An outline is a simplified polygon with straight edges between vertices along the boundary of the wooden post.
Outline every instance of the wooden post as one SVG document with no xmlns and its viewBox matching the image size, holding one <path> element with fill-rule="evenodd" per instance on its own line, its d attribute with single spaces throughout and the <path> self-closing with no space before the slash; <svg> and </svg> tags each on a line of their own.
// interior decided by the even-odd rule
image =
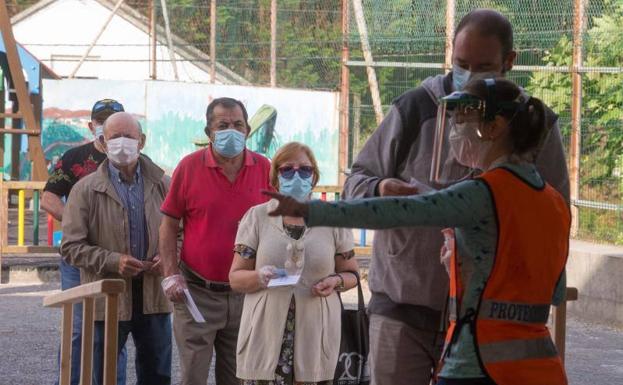
<svg viewBox="0 0 623 385">
<path fill-rule="evenodd" d="M 211 0 L 210 7 L 210 79 L 213 85 L 216 81 L 216 31 L 217 15 L 216 0 Z"/>
<path fill-rule="evenodd" d="M 277 25 L 277 0 L 271 0 L 271 7 L 270 20 L 271 32 L 270 55 L 270 87 L 276 87 L 276 71 L 277 49 L 276 45 Z"/>
<path fill-rule="evenodd" d="M 362 48 L 364 59 L 367 65 L 366 68 L 370 90 L 372 98 L 374 111 L 375 111 L 376 123 L 380 124 L 383 118 L 383 114 L 378 83 L 374 67 L 373 66 L 373 58 L 369 41 L 365 17 L 363 10 L 362 0 L 353 0 L 353 6 Z"/>
<path fill-rule="evenodd" d="M 175 56 L 175 53 L 173 49 L 173 45 L 171 35 L 171 33 L 166 0 L 160 0 L 161 2 L 163 17 L 165 24 L 165 29 L 168 47 L 169 53 L 170 58 L 173 69 L 174 75 L 175 80 L 179 80 Z"/>
<path fill-rule="evenodd" d="M 118 312 L 117 308 L 118 304 L 118 294 L 106 294 L 105 315 L 105 334 L 104 357 L 104 364 L 103 385 L 115 385 L 116 383 L 117 362 L 118 348 Z"/>
<path fill-rule="evenodd" d="M 11 128 L 15 134 L 11 136 L 11 169 L 10 180 L 20 180 L 20 159 L 21 141 L 22 119 L 19 117 L 11 117 Z M 12 102 L 11 110 L 12 114 L 17 114 L 20 104 L 14 89 L 13 92 L 9 91 L 9 98 Z M 7 132 L 5 128 L 5 132 Z"/>
<path fill-rule="evenodd" d="M 342 42 L 340 98 L 340 119 L 339 132 L 338 155 L 338 184 L 343 187 L 345 179 L 345 173 L 348 167 L 349 137 L 349 79 L 350 73 L 347 63 L 349 59 L 349 0 L 342 0 Z"/>
<path fill-rule="evenodd" d="M 579 199 L 580 187 L 580 166 L 581 144 L 581 118 L 582 96 L 582 76 L 580 70 L 583 60 L 582 50 L 583 46 L 583 39 L 585 8 L 585 0 L 574 0 L 573 48 L 573 62 L 571 70 L 572 84 L 571 127 L 569 157 L 570 197 L 572 201 Z M 571 205 L 572 217 L 571 236 L 577 235 L 579 225 L 578 210 L 577 206 Z"/>
<path fill-rule="evenodd" d="M 62 324 L 60 362 L 60 385 L 70 385 L 71 367 L 72 341 L 73 317 L 73 304 L 69 303 L 62 306 Z"/>
<path fill-rule="evenodd" d="M 359 143 L 360 139 L 361 123 L 361 95 L 356 92 L 353 96 L 353 114 L 352 141 L 353 159 L 358 152 L 360 147 Z"/>
<path fill-rule="evenodd" d="M 559 305 L 555 307 L 553 315 L 553 333 L 554 342 L 559 353 L 560 357 L 564 364 L 565 359 L 566 339 L 566 319 L 567 301 L 576 301 L 578 298 L 578 292 L 577 288 L 571 287 L 567 287 L 566 290 L 565 300 Z"/>
<path fill-rule="evenodd" d="M 83 55 L 74 69 L 68 77 L 69 78 L 74 78 L 77 72 L 80 68 L 105 30 L 112 20 L 117 11 L 125 0 L 118 0 L 117 4 L 116 4 L 112 10 L 103 26 L 101 27 L 96 36 L 91 43 Z"/>
<path fill-rule="evenodd" d="M 454 38 L 455 6 L 455 0 L 446 0 L 446 23 L 445 58 L 445 67 L 446 73 L 450 71 L 452 67 L 453 40 Z"/>
<path fill-rule="evenodd" d="M 157 77 L 157 49 L 156 51 L 157 43 L 156 20 L 156 11 L 154 3 L 154 0 L 149 0 L 149 5 L 150 39 L 149 47 L 150 51 L 150 78 L 156 81 Z"/>
<path fill-rule="evenodd" d="M 83 385 L 91 385 L 92 380 L 93 358 L 94 328 L 94 320 L 95 308 L 94 303 L 95 299 L 89 297 L 83 299 L 82 338 L 80 384 Z"/>
</svg>

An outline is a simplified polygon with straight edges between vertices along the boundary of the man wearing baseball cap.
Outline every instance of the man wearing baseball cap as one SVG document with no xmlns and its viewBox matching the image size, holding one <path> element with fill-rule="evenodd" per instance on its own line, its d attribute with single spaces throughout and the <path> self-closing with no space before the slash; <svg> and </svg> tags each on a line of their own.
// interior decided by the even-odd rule
<svg viewBox="0 0 623 385">
<path fill-rule="evenodd" d="M 114 99 L 101 99 L 94 104 L 91 111 L 91 119 L 87 124 L 94 136 L 94 140 L 70 149 L 64 153 L 55 166 L 53 171 L 47 182 L 42 195 L 41 208 L 50 214 L 58 221 L 62 220 L 66 200 L 71 190 L 76 183 L 85 176 L 96 170 L 100 163 L 104 161 L 107 157 L 100 138 L 103 134 L 103 125 L 105 120 L 114 113 L 124 111 L 123 105 Z M 82 330 L 82 304 L 74 305 L 71 364 L 71 385 L 78 385 L 80 378 L 81 342 Z M 61 260 L 59 269 L 61 274 L 61 289 L 66 290 L 80 285 L 80 272 L 78 268 L 72 266 Z M 118 364 L 124 369 L 118 371 L 119 375 L 117 381 L 117 385 L 125 385 L 126 352 L 124 348 L 120 356 Z M 58 385 L 58 374 L 54 382 Z"/>
</svg>

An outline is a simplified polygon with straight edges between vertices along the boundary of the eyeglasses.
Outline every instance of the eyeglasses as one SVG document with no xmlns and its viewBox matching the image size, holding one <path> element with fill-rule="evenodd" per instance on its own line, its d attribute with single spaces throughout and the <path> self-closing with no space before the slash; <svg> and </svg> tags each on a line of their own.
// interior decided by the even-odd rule
<svg viewBox="0 0 623 385">
<path fill-rule="evenodd" d="M 92 112 L 92 116 L 106 110 L 109 110 L 115 112 L 123 112 L 124 108 L 122 104 L 112 99 L 104 99 L 97 102 L 93 107 Z"/>
<path fill-rule="evenodd" d="M 280 175 L 286 179 L 292 179 L 296 172 L 302 178 L 308 178 L 312 176 L 314 171 L 313 167 L 309 166 L 301 166 L 296 168 L 291 166 L 285 166 L 278 169 Z"/>
</svg>

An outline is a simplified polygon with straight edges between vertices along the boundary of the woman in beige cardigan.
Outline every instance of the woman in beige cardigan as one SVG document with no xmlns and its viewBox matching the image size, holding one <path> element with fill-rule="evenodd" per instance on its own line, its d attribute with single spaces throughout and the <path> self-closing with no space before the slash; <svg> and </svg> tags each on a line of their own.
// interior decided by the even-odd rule
<svg viewBox="0 0 623 385">
<path fill-rule="evenodd" d="M 229 277 L 233 290 L 246 293 L 243 309 L 237 347 L 237 375 L 245 385 L 331 384 L 336 367 L 341 336 L 341 307 L 337 292 L 356 287 L 356 276 L 348 271 L 359 270 L 353 251 L 354 246 L 351 230 L 324 227 L 306 228 L 302 218 L 284 217 L 269 217 L 267 213 L 276 207 L 277 202 L 272 200 L 250 209 L 240 223 L 235 243 L 235 254 Z M 306 201 L 319 178 L 318 166 L 311 150 L 301 143 L 293 142 L 282 146 L 271 161 L 271 185 L 282 193 Z M 282 276 L 295 277 L 301 275 L 295 284 L 268 288 L 269 280 Z"/>
</svg>

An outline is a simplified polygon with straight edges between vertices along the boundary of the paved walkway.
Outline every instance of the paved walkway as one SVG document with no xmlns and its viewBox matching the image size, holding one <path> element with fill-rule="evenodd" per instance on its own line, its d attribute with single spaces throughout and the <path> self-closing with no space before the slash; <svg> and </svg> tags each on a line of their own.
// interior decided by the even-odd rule
<svg viewBox="0 0 623 385">
<path fill-rule="evenodd" d="M 12 384 L 29 385 L 52 384 L 56 362 L 56 351 L 59 339 L 60 310 L 42 308 L 42 297 L 58 291 L 58 283 L 44 284 L 11 283 L 0 285 L 0 384 Z M 623 384 L 623 331 L 593 325 L 589 325 L 570 319 L 567 347 L 567 369 L 571 385 L 602 384 Z M 130 343 L 130 356 L 128 372 L 129 384 L 135 384 L 133 363 L 134 350 Z M 174 350 L 173 377 L 173 384 L 179 384 L 179 364 L 177 354 Z M 355 296 L 349 295 L 346 301 L 352 302 Z M 209 384 L 215 384 L 212 379 Z"/>
</svg>

